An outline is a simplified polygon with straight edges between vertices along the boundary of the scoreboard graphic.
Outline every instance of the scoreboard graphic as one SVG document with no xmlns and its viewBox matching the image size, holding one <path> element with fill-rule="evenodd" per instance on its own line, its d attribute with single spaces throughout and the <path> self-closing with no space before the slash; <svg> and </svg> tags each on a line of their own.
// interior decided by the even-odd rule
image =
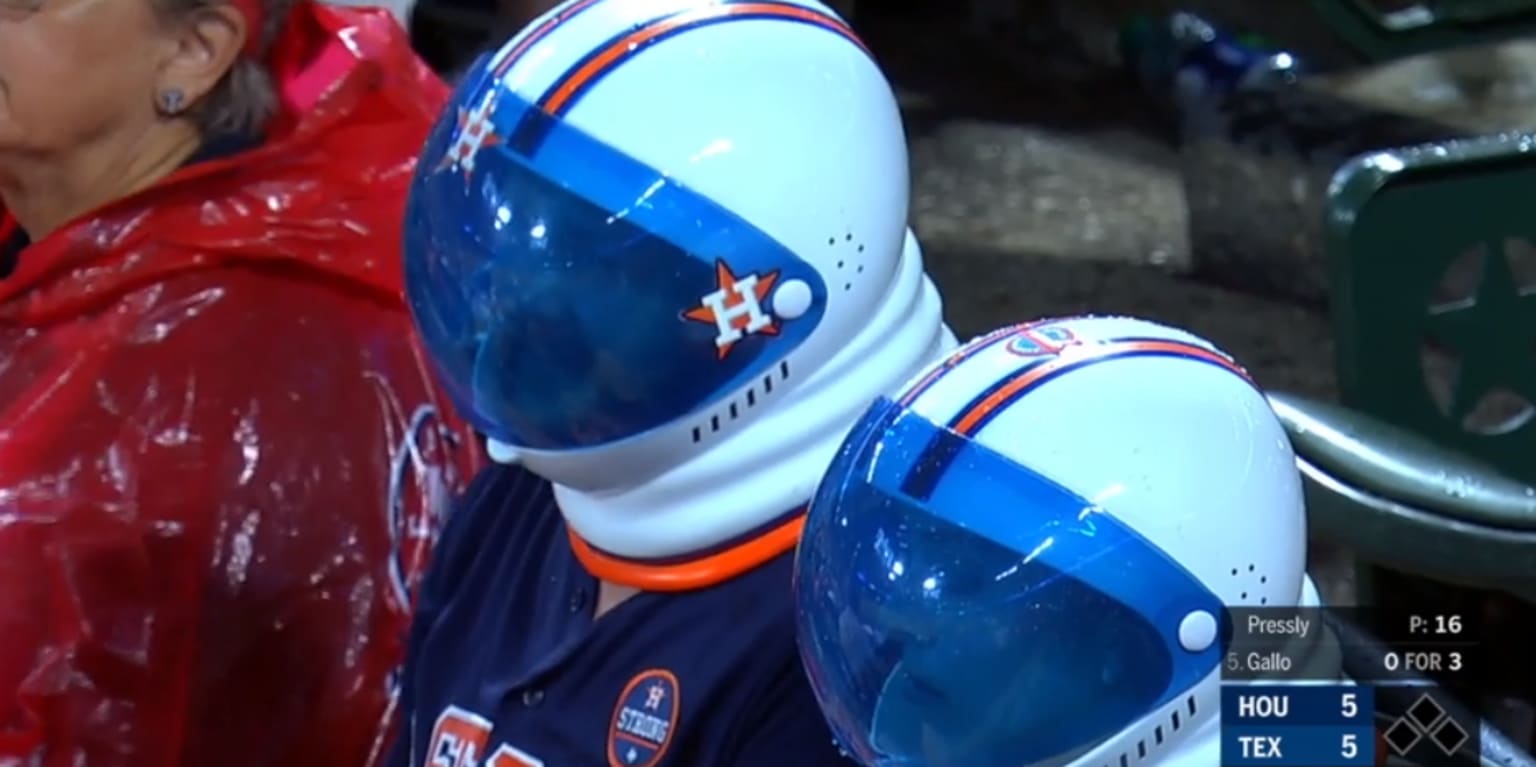
<svg viewBox="0 0 1536 767">
<path fill-rule="evenodd" d="M 1415 764 L 1440 763 L 1455 755 L 1469 755 L 1473 765 L 1480 750 L 1478 720 L 1455 701 L 1453 692 L 1478 669 L 1477 638 L 1473 623 L 1459 615 L 1434 614 L 1397 616 L 1380 622 L 1369 608 L 1234 608 L 1229 612 L 1232 632 L 1222 668 L 1222 766 L 1343 767 L 1383 765 L 1392 756 Z M 1386 625 L 1391 632 L 1369 647 L 1342 646 L 1328 625 L 1331 615 L 1357 625 Z M 1351 681 L 1338 679 L 1338 659 L 1351 657 Z"/>
</svg>

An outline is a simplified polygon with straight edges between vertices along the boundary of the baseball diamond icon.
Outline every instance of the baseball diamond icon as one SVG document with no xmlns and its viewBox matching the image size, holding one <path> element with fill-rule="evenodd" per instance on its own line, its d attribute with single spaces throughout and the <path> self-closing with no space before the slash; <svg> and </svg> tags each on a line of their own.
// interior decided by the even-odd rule
<svg viewBox="0 0 1536 767">
<path fill-rule="evenodd" d="M 1399 718 L 1384 734 L 1384 739 L 1398 756 L 1407 757 L 1410 751 L 1426 737 L 1446 755 L 1453 755 L 1471 736 L 1427 693 L 1419 698 L 1403 717 Z"/>
</svg>

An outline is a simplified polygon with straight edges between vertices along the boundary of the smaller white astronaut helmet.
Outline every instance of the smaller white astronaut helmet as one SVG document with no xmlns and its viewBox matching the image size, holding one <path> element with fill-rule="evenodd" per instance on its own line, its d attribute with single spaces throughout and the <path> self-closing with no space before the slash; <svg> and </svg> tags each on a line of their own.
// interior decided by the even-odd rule
<svg viewBox="0 0 1536 767">
<path fill-rule="evenodd" d="M 904 132 L 892 89 L 864 45 L 835 13 L 815 0 L 567 0 L 469 69 L 419 162 L 406 214 L 405 265 L 412 316 L 460 412 L 492 440 L 492 454 L 553 481 L 579 557 L 599 577 L 649 588 L 687 588 L 716 580 L 793 547 L 808 499 L 846 430 L 875 396 L 888 392 L 953 345 L 915 238 L 907 231 L 908 173 Z"/>
<path fill-rule="evenodd" d="M 1267 400 L 1232 358 L 1188 332 L 1133 318 L 1083 316 L 1008 327 L 971 342 L 916 378 L 898 398 L 878 401 L 850 435 L 814 499 L 797 557 L 796 587 L 802 654 L 818 698 L 841 744 L 864 764 L 981 767 L 1154 763 L 1169 759 L 1219 716 L 1221 646 L 1231 630 L 1224 607 L 1300 604 L 1304 583 L 1305 519 L 1300 481 L 1291 447 Z"/>
</svg>

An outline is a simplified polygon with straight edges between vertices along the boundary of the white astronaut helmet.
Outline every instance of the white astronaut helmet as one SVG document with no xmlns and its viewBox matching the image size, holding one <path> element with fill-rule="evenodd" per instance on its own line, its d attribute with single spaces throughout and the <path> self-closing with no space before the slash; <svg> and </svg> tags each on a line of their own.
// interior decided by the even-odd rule
<svg viewBox="0 0 1536 767">
<path fill-rule="evenodd" d="M 906 145 L 893 91 L 860 40 L 819 1 L 737 2 L 730 0 L 569 0 L 469 70 L 418 169 L 406 218 L 406 288 L 417 323 L 460 410 L 491 439 L 492 453 L 553 481 L 579 557 L 599 577 L 654 589 L 685 588 L 711 582 L 789 549 L 797 538 L 804 506 L 842 436 L 869 402 L 954 345 L 916 241 L 906 227 L 908 184 Z"/>
<path fill-rule="evenodd" d="M 1237 364 L 1206 341 L 1180 330 L 1133 318 L 1085 316 L 1008 327 L 971 342 L 915 379 L 898 398 L 877 402 L 850 435 L 812 504 L 796 563 L 802 653 L 819 700 L 844 747 L 865 764 L 983 767 L 1217 763 L 1224 607 L 1305 604 L 1305 525 L 1302 490 L 1291 447 L 1266 399 Z"/>
</svg>

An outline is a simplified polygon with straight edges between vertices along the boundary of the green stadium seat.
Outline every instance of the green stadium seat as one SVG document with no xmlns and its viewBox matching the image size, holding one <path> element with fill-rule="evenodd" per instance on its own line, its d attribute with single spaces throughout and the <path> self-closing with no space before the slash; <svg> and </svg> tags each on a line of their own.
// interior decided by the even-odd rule
<svg viewBox="0 0 1536 767">
<path fill-rule="evenodd" d="M 1507 592 L 1536 602 L 1536 345 L 1536 246 L 1536 141 L 1531 136 L 1510 135 L 1377 152 L 1357 158 L 1339 171 L 1331 185 L 1326 224 L 1332 310 L 1342 406 L 1279 394 L 1271 398 L 1297 449 L 1307 488 L 1310 522 L 1315 534 L 1353 549 L 1362 562 L 1445 583 Z"/>
</svg>

